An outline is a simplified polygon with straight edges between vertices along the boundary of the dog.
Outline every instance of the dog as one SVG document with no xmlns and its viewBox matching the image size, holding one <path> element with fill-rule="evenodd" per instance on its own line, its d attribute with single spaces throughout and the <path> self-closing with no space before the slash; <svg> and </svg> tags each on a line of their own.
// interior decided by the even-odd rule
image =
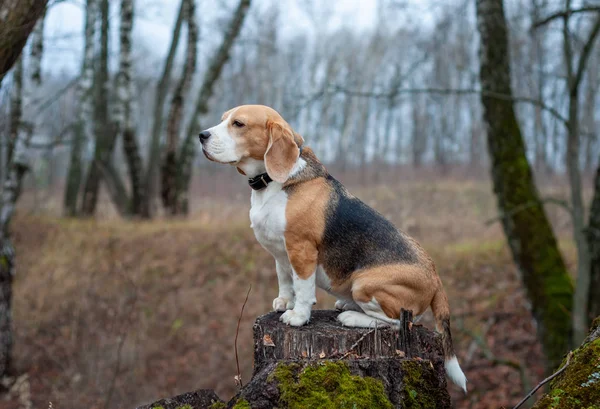
<svg viewBox="0 0 600 409">
<path fill-rule="evenodd" d="M 370 327 L 399 324 L 400 309 L 412 310 L 415 316 L 422 315 L 430 306 L 436 321 L 436 328 L 441 333 L 446 372 L 449 378 L 466 392 L 466 378 L 458 363 L 453 347 L 450 328 L 450 314 L 448 300 L 432 260 L 418 243 L 352 194 L 339 182 L 331 176 L 304 141 L 274 108 L 258 105 L 242 105 L 224 112 L 220 124 L 199 133 L 202 150 L 208 160 L 236 167 L 239 173 L 246 176 L 252 189 L 250 219 L 257 240 L 274 257 L 279 286 L 278 296 L 273 300 L 273 310 L 284 311 L 279 320 L 293 326 L 302 326 L 310 320 L 312 306 L 316 303 L 316 285 L 338 298 L 334 306 L 342 311 L 337 318 L 345 327 Z"/>
</svg>

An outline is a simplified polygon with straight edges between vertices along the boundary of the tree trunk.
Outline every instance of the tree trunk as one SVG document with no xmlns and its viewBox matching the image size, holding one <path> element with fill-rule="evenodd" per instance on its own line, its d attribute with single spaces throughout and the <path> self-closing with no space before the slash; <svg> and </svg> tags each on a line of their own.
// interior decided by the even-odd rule
<svg viewBox="0 0 600 409">
<path fill-rule="evenodd" d="M 132 192 L 131 199 L 131 214 L 145 218 L 150 218 L 149 210 L 146 205 L 148 205 L 144 198 L 144 187 L 142 183 L 142 162 L 136 138 L 134 129 L 130 127 L 127 127 L 123 135 L 124 141 L 123 147 L 126 158 L 131 185 Z"/>
<path fill-rule="evenodd" d="M 78 122 L 71 150 L 71 154 L 64 200 L 64 212 L 66 216 L 76 216 L 78 213 L 77 203 L 82 177 L 82 164 L 81 151 L 85 142 L 92 139 L 93 131 L 93 116 L 92 91 L 94 68 L 93 64 L 94 56 L 95 20 L 97 13 L 97 7 L 96 0 L 87 0 L 85 18 L 85 33 L 82 69 L 78 87 L 79 103 L 77 123 Z"/>
<path fill-rule="evenodd" d="M 12 160 L 9 164 L 8 173 L 4 182 L 1 199 L 0 222 L 0 378 L 7 376 L 10 369 L 12 343 L 12 315 L 11 311 L 12 291 L 12 283 L 15 273 L 15 252 L 10 239 L 9 226 L 20 193 L 23 176 L 29 168 L 28 153 L 28 146 L 31 135 L 30 129 L 20 127 L 18 136 L 15 142 L 15 146 Z"/>
<path fill-rule="evenodd" d="M 131 197 L 131 214 L 147 218 L 150 214 L 144 192 L 142 162 L 135 133 L 134 111 L 133 107 L 134 97 L 134 92 L 132 78 L 132 60 L 131 56 L 132 46 L 132 34 L 134 19 L 134 5 L 133 0 L 122 0 L 121 7 L 121 17 L 120 40 L 121 47 L 119 72 L 118 97 L 120 110 L 115 116 L 117 127 L 123 135 L 123 148 L 126 159 L 132 192 Z"/>
<path fill-rule="evenodd" d="M 13 75 L 13 87 L 11 91 L 10 106 L 10 121 L 7 157 L 7 163 L 11 162 L 15 141 L 17 140 L 22 123 L 23 97 L 23 84 L 24 80 L 23 59 L 19 58 L 14 66 Z"/>
<path fill-rule="evenodd" d="M 0 85 L 5 75 L 15 63 L 20 55 L 23 48 L 39 17 L 45 12 L 47 0 L 3 0 L 0 4 Z"/>
<path fill-rule="evenodd" d="M 483 93 L 481 98 L 484 111 L 484 119 L 488 127 L 487 137 L 493 185 L 502 217 L 502 223 L 514 260 L 518 267 L 531 304 L 533 315 L 537 322 L 537 331 L 547 358 L 547 369 L 551 370 L 556 367 L 568 349 L 570 340 L 573 287 L 533 180 L 531 169 L 526 157 L 525 147 L 511 100 L 494 98 Z M 476 5 L 478 27 L 481 39 L 480 78 L 483 91 L 511 96 L 507 28 L 502 0 L 477 0 Z"/>
<path fill-rule="evenodd" d="M 584 338 L 589 320 L 588 315 L 588 298 L 590 282 L 590 254 L 585 231 L 583 198 L 580 165 L 580 153 L 579 92 L 586 65 L 596 38 L 600 31 L 600 14 L 599 14 L 585 43 L 576 67 L 573 66 L 573 54 L 571 43 L 569 25 L 569 15 L 567 12 L 563 20 L 563 49 L 567 72 L 567 82 L 569 93 L 569 111 L 567 127 L 567 151 L 566 162 L 570 185 L 573 226 L 573 234 L 577 249 L 578 258 L 576 286 L 573 304 L 573 338 L 574 344 L 579 344 Z M 570 10 L 570 1 L 567 0 L 566 9 Z"/>
<path fill-rule="evenodd" d="M 195 109 L 189 124 L 184 141 L 180 149 L 177 176 L 177 187 L 175 203 L 175 214 L 188 214 L 188 198 L 192 167 L 195 156 L 197 140 L 197 135 L 201 130 L 200 117 L 208 111 L 208 106 L 209 100 L 213 93 L 215 85 L 219 78 L 225 64 L 229 58 L 232 46 L 240 32 L 248 10 L 252 0 L 240 0 L 233 17 L 227 29 L 224 34 L 223 40 L 214 57 L 211 59 L 202 83 Z"/>
<path fill-rule="evenodd" d="M 94 127 L 95 139 L 94 158 L 90 165 L 85 183 L 82 202 L 81 215 L 90 217 L 95 213 L 99 192 L 101 172 L 99 166 L 99 161 L 105 161 L 110 157 L 112 150 L 108 151 L 112 146 L 110 139 L 113 137 L 108 133 L 109 127 L 108 104 L 108 83 L 109 79 L 108 64 L 109 40 L 109 0 L 100 0 L 100 17 L 101 21 L 100 42 L 100 55 L 98 61 L 94 87 Z"/>
<path fill-rule="evenodd" d="M 44 32 L 45 14 L 45 9 L 36 24 L 32 34 L 31 47 L 31 57 L 30 64 L 31 78 L 34 84 L 39 85 L 42 81 L 41 65 L 43 53 L 44 38 L 43 36 Z"/>
<path fill-rule="evenodd" d="M 336 319 L 339 311 L 313 310 L 310 323 L 301 327 L 288 326 L 278 321 L 281 313 L 273 312 L 259 317 L 254 325 L 254 369 L 252 379 L 224 407 L 250 407 L 257 409 L 280 407 L 293 408 L 340 407 L 361 408 L 450 408 L 451 404 L 445 377 L 444 362 L 440 336 L 419 325 L 413 325 L 411 312 L 402 311 L 400 327 L 372 329 L 342 327 Z M 139 408 L 146 409 L 173 403 L 169 408 L 175 408 L 189 400 L 190 393 L 176 398 L 159 401 Z M 200 395 L 211 397 L 213 401 L 219 402 L 218 397 L 203 389 Z M 192 409 L 211 406 L 196 406 L 190 403 Z"/>
<path fill-rule="evenodd" d="M 162 196 L 163 204 L 168 214 L 176 214 L 176 199 L 177 163 L 177 149 L 179 142 L 179 137 L 184 109 L 184 103 L 188 95 L 193 74 L 196 66 L 197 54 L 198 28 L 196 21 L 194 0 L 186 0 L 186 6 L 185 15 L 188 29 L 186 58 L 182 75 L 172 97 L 171 107 L 167 124 L 167 139 L 166 150 L 162 166 Z"/>
<path fill-rule="evenodd" d="M 98 166 L 102 174 L 102 178 L 111 200 L 120 216 L 125 217 L 131 217 L 131 205 L 127 189 L 122 180 L 117 169 L 113 165 L 111 161 L 100 162 Z M 116 129 L 114 132 L 116 135 Z"/>
<path fill-rule="evenodd" d="M 587 239 L 591 258 L 590 267 L 590 283 L 587 296 L 588 302 L 588 310 L 587 315 L 589 324 L 591 317 L 600 316 L 600 163 L 596 172 L 594 183 L 594 192 L 590 208 L 590 212 L 587 230 Z"/>
<path fill-rule="evenodd" d="M 577 275 L 573 306 L 573 342 L 576 344 L 581 342 L 587 329 L 588 293 L 590 282 L 590 255 L 585 234 L 584 212 L 580 164 L 580 145 L 579 124 L 578 93 L 576 88 L 569 93 L 569 107 L 566 164 L 570 185 L 573 231 L 573 235 L 577 250 Z"/>
<path fill-rule="evenodd" d="M 600 401 L 600 369 L 599 365 L 600 359 L 600 315 L 593 322 L 588 335 L 581 346 L 573 352 L 568 364 L 566 358 L 560 368 L 565 368 L 550 384 L 550 388 L 547 393 L 540 398 L 535 405 L 533 409 L 542 409 L 559 408 L 564 409 L 597 408 Z"/>
<path fill-rule="evenodd" d="M 420 168 L 423 164 L 423 158 L 427 148 L 427 133 L 425 129 L 427 123 L 426 118 L 426 107 L 421 103 L 422 99 L 422 96 L 416 95 L 413 100 L 411 105 L 412 121 L 411 145 L 412 149 L 412 163 L 415 168 Z"/>
<path fill-rule="evenodd" d="M 188 0 L 181 0 L 179 13 L 174 25 L 172 39 L 161 78 L 157 86 L 153 117 L 153 124 L 148 156 L 148 162 L 144 182 L 148 210 L 152 210 L 154 198 L 156 197 L 157 184 L 158 166 L 160 159 L 160 138 L 162 131 L 163 121 L 164 105 L 167 97 L 173 64 L 178 45 L 183 20 L 184 16 L 185 6 Z"/>
</svg>

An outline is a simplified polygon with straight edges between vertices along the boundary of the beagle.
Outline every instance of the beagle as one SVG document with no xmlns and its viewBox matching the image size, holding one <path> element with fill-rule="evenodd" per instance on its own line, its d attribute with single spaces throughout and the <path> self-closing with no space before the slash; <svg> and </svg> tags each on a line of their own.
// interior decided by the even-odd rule
<svg viewBox="0 0 600 409">
<path fill-rule="evenodd" d="M 252 190 L 250 215 L 251 225 L 260 244 L 274 256 L 280 292 L 273 302 L 273 310 L 284 312 L 279 319 L 292 326 L 301 326 L 309 321 L 317 286 L 337 297 L 336 308 L 344 311 L 337 316 L 342 325 L 353 327 L 368 327 L 397 324 L 401 308 L 411 310 L 415 316 L 422 315 L 430 306 L 436 319 L 436 327 L 442 336 L 446 371 L 450 379 L 466 392 L 466 378 L 459 365 L 453 349 L 450 328 L 450 316 L 448 300 L 432 260 L 415 240 L 395 227 L 381 215 L 354 196 L 339 182 L 331 176 L 309 147 L 303 145 L 304 141 L 274 109 L 259 105 L 243 105 L 225 112 L 219 124 L 199 134 L 204 155 L 211 161 L 235 166 L 240 173 L 248 177 Z"/>
</svg>

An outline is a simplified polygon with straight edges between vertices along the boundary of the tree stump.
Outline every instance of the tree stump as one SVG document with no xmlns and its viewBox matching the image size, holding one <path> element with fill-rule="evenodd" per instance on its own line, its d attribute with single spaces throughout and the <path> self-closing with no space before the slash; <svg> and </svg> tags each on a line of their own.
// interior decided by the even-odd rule
<svg viewBox="0 0 600 409">
<path fill-rule="evenodd" d="M 282 313 L 272 312 L 258 318 L 254 325 L 254 369 L 252 378 L 226 405 L 215 400 L 212 407 L 267 409 L 268 408 L 451 408 L 451 401 L 447 391 L 441 341 L 438 334 L 412 322 L 412 313 L 402 310 L 400 327 L 368 329 L 343 327 L 336 319 L 339 311 L 317 310 L 312 313 L 311 322 L 301 327 L 290 327 L 278 321 Z M 150 404 L 143 408 L 155 408 Z M 191 405 L 193 409 L 203 407 Z"/>
<path fill-rule="evenodd" d="M 538 409 L 549 409 L 553 408 L 570 409 L 577 409 L 581 408 L 596 409 L 600 408 L 600 315 L 593 321 L 588 335 L 581 346 L 568 355 L 560 366 L 559 374 L 550 382 L 546 394 L 542 396 L 533 408 Z"/>
</svg>

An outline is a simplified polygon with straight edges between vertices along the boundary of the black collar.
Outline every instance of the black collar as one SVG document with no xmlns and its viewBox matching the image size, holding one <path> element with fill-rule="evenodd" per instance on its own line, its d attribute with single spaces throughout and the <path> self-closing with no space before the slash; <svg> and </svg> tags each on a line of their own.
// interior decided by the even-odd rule
<svg viewBox="0 0 600 409">
<path fill-rule="evenodd" d="M 265 172 L 254 177 L 248 179 L 249 186 L 254 190 L 261 190 L 267 187 L 268 185 L 272 180 L 270 176 Z M 299 146 L 300 156 L 302 153 L 303 147 Z"/>
<path fill-rule="evenodd" d="M 251 188 L 255 190 L 261 190 L 267 187 L 267 186 L 272 180 L 270 176 L 265 172 L 247 180 Z"/>
</svg>

